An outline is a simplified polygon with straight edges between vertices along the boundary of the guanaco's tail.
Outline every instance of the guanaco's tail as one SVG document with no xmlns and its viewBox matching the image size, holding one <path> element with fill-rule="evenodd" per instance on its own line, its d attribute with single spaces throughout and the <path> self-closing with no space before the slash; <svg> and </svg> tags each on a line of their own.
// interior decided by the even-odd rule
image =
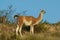
<svg viewBox="0 0 60 40">
<path fill-rule="evenodd" d="M 14 18 L 18 17 L 18 15 L 15 15 Z"/>
</svg>

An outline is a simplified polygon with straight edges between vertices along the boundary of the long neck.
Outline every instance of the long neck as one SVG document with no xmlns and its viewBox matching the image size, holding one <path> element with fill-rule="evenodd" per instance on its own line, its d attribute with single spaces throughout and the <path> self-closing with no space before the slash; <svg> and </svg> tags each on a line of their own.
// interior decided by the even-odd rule
<svg viewBox="0 0 60 40">
<path fill-rule="evenodd" d="M 37 20 L 37 21 L 41 21 L 43 16 L 43 12 L 41 12 L 38 17 Z"/>
</svg>

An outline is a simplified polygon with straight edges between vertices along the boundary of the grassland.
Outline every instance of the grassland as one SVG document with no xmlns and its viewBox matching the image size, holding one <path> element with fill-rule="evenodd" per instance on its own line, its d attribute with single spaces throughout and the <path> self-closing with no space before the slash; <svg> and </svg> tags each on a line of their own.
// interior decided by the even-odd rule
<svg viewBox="0 0 60 40">
<path fill-rule="evenodd" d="M 22 31 L 23 35 L 21 38 L 19 34 L 17 37 L 15 33 L 16 25 L 17 24 L 11 23 L 13 24 L 5 23 L 0 24 L 0 40 L 60 40 L 60 22 L 52 24 L 45 22 L 44 23 L 40 23 L 34 27 L 34 30 L 35 34 L 31 35 L 30 35 L 29 31 L 29 27 L 24 26 Z"/>
</svg>

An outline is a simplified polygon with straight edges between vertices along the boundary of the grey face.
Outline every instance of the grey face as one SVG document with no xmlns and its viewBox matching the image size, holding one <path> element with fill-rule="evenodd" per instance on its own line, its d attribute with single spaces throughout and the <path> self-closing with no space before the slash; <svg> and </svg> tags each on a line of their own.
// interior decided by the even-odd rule
<svg viewBox="0 0 60 40">
<path fill-rule="evenodd" d="M 43 10 L 40 11 L 44 13 L 43 14 L 47 13 Z"/>
</svg>

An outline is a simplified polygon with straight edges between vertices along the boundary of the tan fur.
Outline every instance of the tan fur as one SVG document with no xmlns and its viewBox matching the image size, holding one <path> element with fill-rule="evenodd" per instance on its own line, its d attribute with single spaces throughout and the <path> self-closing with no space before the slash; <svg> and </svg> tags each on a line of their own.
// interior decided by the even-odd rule
<svg viewBox="0 0 60 40">
<path fill-rule="evenodd" d="M 42 17 L 45 12 L 46 11 L 42 10 L 41 11 L 38 17 L 39 18 L 35 18 L 31 16 L 18 16 L 18 24 L 20 28 L 19 27 L 20 34 L 22 37 L 21 29 L 22 31 L 22 26 L 23 24 L 31 26 L 30 27 L 30 33 L 34 34 L 32 33 L 34 33 L 33 29 L 34 31 L 34 25 L 38 24 L 42 19 Z M 17 27 L 18 27 L 18 26 L 17 25 Z M 18 30 L 18 29 L 17 28 L 17 30 Z"/>
</svg>

